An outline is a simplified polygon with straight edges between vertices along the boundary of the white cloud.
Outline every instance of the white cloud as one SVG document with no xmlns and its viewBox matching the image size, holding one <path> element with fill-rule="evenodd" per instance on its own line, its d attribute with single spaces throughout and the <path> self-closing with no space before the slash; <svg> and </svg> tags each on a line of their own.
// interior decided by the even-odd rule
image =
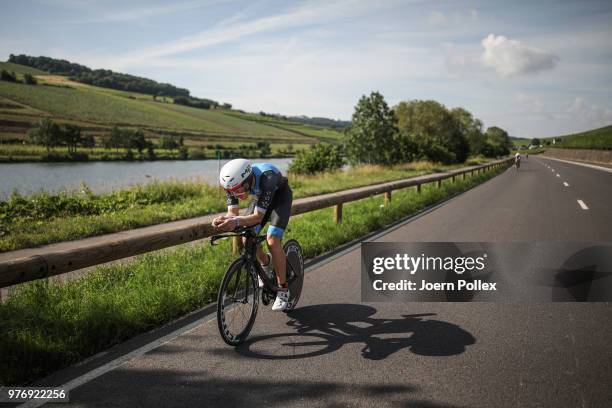
<svg viewBox="0 0 612 408">
<path fill-rule="evenodd" d="M 448 15 L 436 10 L 430 12 L 427 21 L 429 25 L 436 26 L 445 26 L 451 24 L 455 26 L 467 25 L 479 20 L 479 16 L 477 10 L 471 9 L 466 12 L 460 12 L 452 13 L 449 17 Z"/>
<path fill-rule="evenodd" d="M 540 71 L 554 68 L 559 61 L 559 57 L 548 51 L 526 45 L 517 40 L 512 40 L 502 36 L 497 36 L 491 34 L 483 39 L 481 43 L 485 50 L 481 57 L 484 65 L 494 69 L 499 76 L 504 77 L 508 77 L 540 72 Z"/>
<path fill-rule="evenodd" d="M 554 116 L 548 112 L 543 102 L 538 98 L 534 96 L 521 93 L 515 94 L 515 101 L 525 109 L 527 113 L 532 114 L 537 116 L 541 116 L 550 119 L 554 119 Z"/>
<path fill-rule="evenodd" d="M 199 32 L 195 34 L 150 47 L 140 51 L 130 52 L 115 58 L 114 68 L 122 68 L 142 63 L 147 60 L 191 51 L 225 43 L 237 41 L 242 38 L 266 32 L 289 28 L 294 28 L 312 24 L 319 24 L 337 19 L 349 18 L 354 16 L 373 12 L 377 9 L 391 7 L 401 4 L 400 0 L 378 3 L 363 2 L 356 0 L 346 0 L 330 3 L 325 1 L 311 2 L 281 14 L 273 15 L 250 21 L 237 20 L 233 17 L 221 22 L 211 29 Z"/>
<path fill-rule="evenodd" d="M 443 25 L 447 23 L 448 23 L 448 18 L 442 13 L 438 11 L 432 11 L 429 16 L 428 19 L 428 23 L 432 25 Z"/>
<path fill-rule="evenodd" d="M 593 104 L 587 104 L 582 97 L 576 97 L 571 103 L 567 104 L 566 112 L 570 114 L 575 120 L 588 123 L 598 127 L 612 124 L 612 109 Z"/>
<path fill-rule="evenodd" d="M 208 7 L 223 1 L 210 1 L 206 2 L 198 1 L 190 1 L 182 3 L 170 3 L 157 6 L 151 6 L 139 8 L 125 9 L 118 10 L 112 9 L 109 12 L 107 8 L 102 8 L 94 12 L 96 16 L 73 22 L 83 24 L 109 22 L 125 22 L 138 21 L 158 16 L 167 16 L 168 14 L 180 12 L 189 11 L 200 8 Z"/>
<path fill-rule="evenodd" d="M 182 72 L 181 76 L 191 78 L 188 87 L 194 95 L 230 101 L 235 107 L 251 111 L 261 110 L 286 114 L 326 115 L 333 117 L 350 117 L 355 101 L 363 94 L 376 89 L 384 93 L 390 104 L 397 102 L 393 97 L 409 98 L 414 90 L 406 83 L 419 80 L 430 82 L 438 78 L 436 71 L 439 67 L 439 59 L 426 48 L 416 48 L 375 43 L 364 43 L 348 47 L 336 47 L 333 43 L 325 46 L 300 40 L 290 41 L 291 46 L 285 46 L 286 39 L 279 38 L 270 42 L 246 45 L 240 48 L 240 52 L 217 56 L 213 59 L 197 57 L 193 58 L 167 57 L 146 60 L 148 69 L 155 69 L 159 72 Z"/>
<path fill-rule="evenodd" d="M 482 64 L 480 62 L 480 57 L 477 51 L 471 49 L 471 46 L 459 45 L 452 43 L 446 43 L 444 46 L 444 64 L 449 74 L 453 77 L 463 77 L 472 76 L 479 71 L 483 70 Z"/>
</svg>

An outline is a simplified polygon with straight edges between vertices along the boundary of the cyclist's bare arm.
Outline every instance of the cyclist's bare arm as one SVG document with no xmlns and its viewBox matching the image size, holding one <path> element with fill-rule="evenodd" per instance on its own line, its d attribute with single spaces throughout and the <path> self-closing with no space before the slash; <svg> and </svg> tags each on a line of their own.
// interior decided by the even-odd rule
<svg viewBox="0 0 612 408">
<path fill-rule="evenodd" d="M 216 217 L 213 221 L 212 224 L 216 229 L 226 221 L 235 217 L 239 215 L 239 209 L 236 205 L 236 207 L 228 207 L 227 214 L 223 216 Z"/>
<path fill-rule="evenodd" d="M 234 229 L 239 226 L 250 226 L 255 225 L 261 223 L 265 213 L 258 212 L 257 209 L 252 215 L 239 216 L 238 208 L 228 208 L 228 215 L 216 218 L 213 222 L 213 226 L 218 230 L 222 232 L 230 231 Z"/>
</svg>

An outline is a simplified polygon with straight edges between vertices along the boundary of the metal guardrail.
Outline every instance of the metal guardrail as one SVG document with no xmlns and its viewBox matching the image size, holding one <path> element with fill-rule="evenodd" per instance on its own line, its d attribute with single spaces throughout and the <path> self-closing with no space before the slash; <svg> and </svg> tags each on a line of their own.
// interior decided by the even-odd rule
<svg viewBox="0 0 612 408">
<path fill-rule="evenodd" d="M 75 245 L 65 249 L 54 248 L 54 244 L 42 249 L 37 254 L 4 261 L 0 261 L 0 288 L 6 287 L 33 280 L 41 279 L 132 256 L 165 248 L 208 237 L 216 233 L 211 225 L 212 219 L 220 214 L 214 214 L 174 223 L 179 225 L 154 230 L 150 228 L 115 233 L 83 241 L 75 241 Z M 295 215 L 334 206 L 334 222 L 342 222 L 342 204 L 385 193 L 385 200 L 391 200 L 391 191 L 414 186 L 420 193 L 421 185 L 436 182 L 440 187 L 443 180 L 462 176 L 465 180 L 466 175 L 506 165 L 514 160 L 510 158 L 481 165 L 468 167 L 441 173 L 427 175 L 311 197 L 295 200 L 290 213 Z"/>
</svg>

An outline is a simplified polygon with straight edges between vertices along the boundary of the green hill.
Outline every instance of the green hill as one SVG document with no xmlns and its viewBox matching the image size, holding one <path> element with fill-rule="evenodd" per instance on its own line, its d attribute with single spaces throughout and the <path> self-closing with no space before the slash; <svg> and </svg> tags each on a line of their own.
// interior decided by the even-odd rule
<svg viewBox="0 0 612 408">
<path fill-rule="evenodd" d="M 143 130 L 148 138 L 155 138 L 165 135 L 182 135 L 190 146 L 219 143 L 225 146 L 265 141 L 279 145 L 291 144 L 296 147 L 321 141 L 336 142 L 341 134 L 335 130 L 254 114 L 250 114 L 228 109 L 201 109 L 175 104 L 171 97 L 155 97 L 145 94 L 97 87 L 72 81 L 65 76 L 48 74 L 35 69 L 10 63 L 0 63 L 0 69 L 13 71 L 19 74 L 30 73 L 39 81 L 37 85 L 0 81 L 0 136 L 5 140 L 23 139 L 30 128 L 43 117 L 50 117 L 59 123 L 69 123 L 81 126 L 84 132 L 99 136 L 109 132 L 113 125 Z"/>
<path fill-rule="evenodd" d="M 584 132 L 574 134 L 559 136 L 552 138 L 547 138 L 542 140 L 556 140 L 554 147 L 559 148 L 586 149 L 608 150 L 612 150 L 612 125 Z"/>
<path fill-rule="evenodd" d="M 6 62 L 0 62 L 0 70 L 3 69 L 10 72 L 10 71 L 14 72 L 18 74 L 23 74 L 28 73 L 34 75 L 41 75 L 46 73 L 38 69 L 29 67 L 22 65 Z"/>
</svg>

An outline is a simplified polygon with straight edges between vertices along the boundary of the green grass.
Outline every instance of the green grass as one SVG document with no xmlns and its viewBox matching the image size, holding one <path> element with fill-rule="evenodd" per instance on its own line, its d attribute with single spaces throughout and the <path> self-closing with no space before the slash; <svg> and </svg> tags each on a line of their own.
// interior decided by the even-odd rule
<svg viewBox="0 0 612 408">
<path fill-rule="evenodd" d="M 46 74 L 45 72 L 34 68 L 18 64 L 11 63 L 5 62 L 0 62 L 0 68 L 10 72 L 14 72 L 20 74 L 24 74 L 28 73 L 34 75 L 41 75 Z"/>
<path fill-rule="evenodd" d="M 213 248 L 206 243 L 179 247 L 174 250 L 156 252 L 137 257 L 129 264 L 100 267 L 80 280 L 67 283 L 60 286 L 41 281 L 26 283 L 0 307 L 0 384 L 9 385 L 22 384 L 72 364 L 138 334 L 163 324 L 214 301 L 221 277 L 232 259 L 229 242 Z M 502 171 L 496 170 L 453 183 L 445 182 L 440 190 L 432 184 L 423 186 L 422 193 L 418 195 L 414 188 L 396 191 L 390 204 L 381 208 L 382 197 L 378 196 L 344 205 L 343 223 L 334 226 L 331 222 L 332 209 L 320 210 L 292 218 L 286 236 L 300 240 L 307 257 L 315 256 L 380 228 L 451 195 L 467 189 Z"/>
<path fill-rule="evenodd" d="M 547 138 L 550 139 L 557 139 L 557 144 L 549 146 L 556 148 L 585 149 L 606 150 L 612 150 L 612 125 L 588 131 L 554 138 Z M 559 143 L 559 138 L 562 141 Z"/>
<path fill-rule="evenodd" d="M 42 192 L 23 197 L 15 193 L 9 200 L 0 203 L 0 252 L 32 247 L 63 241 L 72 240 L 204 215 L 226 210 L 224 195 L 220 190 L 201 181 L 167 181 L 148 184 L 104 194 L 94 194 L 87 190 L 54 194 Z M 443 166 L 425 162 L 387 168 L 378 166 L 364 166 L 344 172 L 335 172 L 312 176 L 288 176 L 295 199 L 393 180 L 403 179 L 423 174 L 447 170 L 459 166 Z"/>
<path fill-rule="evenodd" d="M 511 139 L 511 142 L 515 145 L 522 148 L 524 147 L 528 147 L 530 145 L 531 141 L 531 139 Z"/>
<path fill-rule="evenodd" d="M 152 183 L 142 186 L 137 186 L 107 194 L 94 194 L 86 189 L 82 191 L 56 194 L 40 193 L 32 194 L 25 197 L 15 194 L 6 201 L 0 203 L 0 252 L 5 251 L 76 239 L 193 217 L 200 215 L 222 211 L 225 207 L 224 194 L 218 189 L 203 182 L 185 181 L 165 181 Z"/>
</svg>

